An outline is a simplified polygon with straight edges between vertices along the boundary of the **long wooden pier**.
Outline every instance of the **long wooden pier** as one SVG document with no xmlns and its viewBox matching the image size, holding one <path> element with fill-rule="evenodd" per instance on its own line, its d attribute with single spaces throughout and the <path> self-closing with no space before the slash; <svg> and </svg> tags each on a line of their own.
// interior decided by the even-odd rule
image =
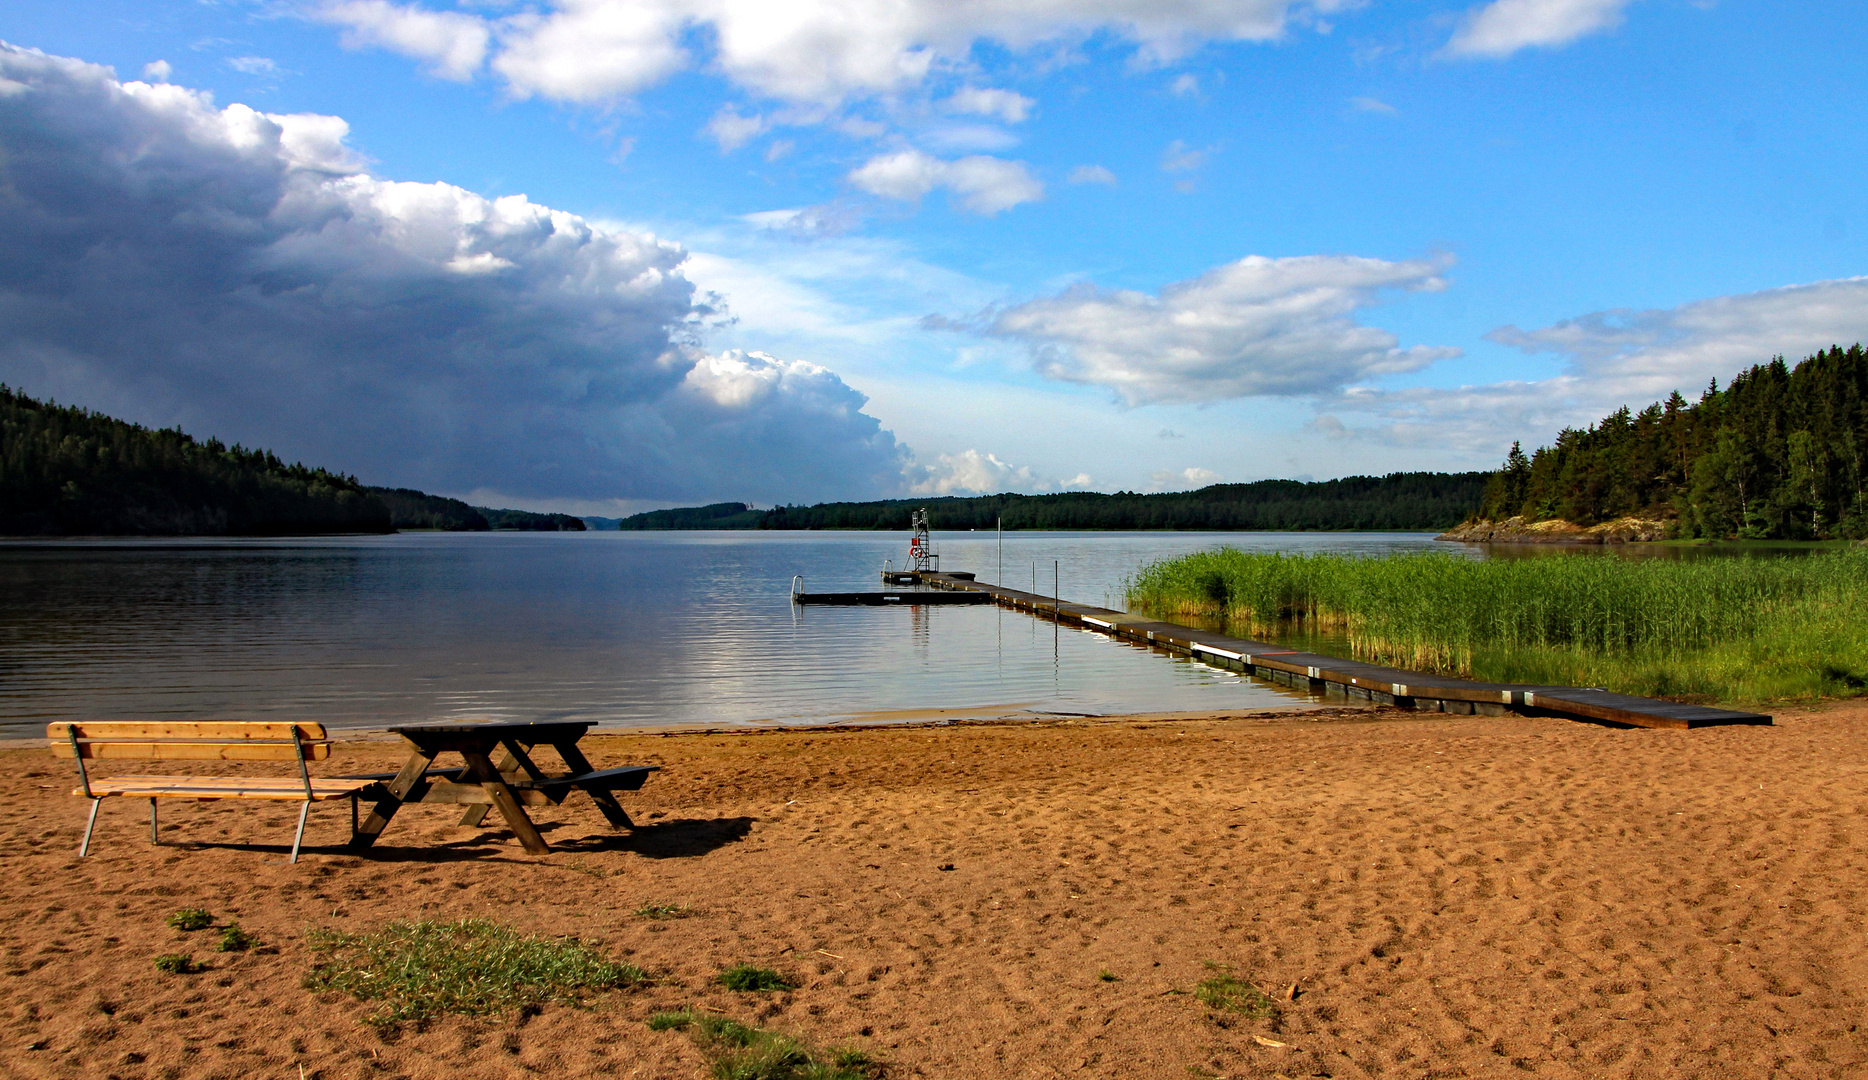
<svg viewBox="0 0 1868 1080">
<path fill-rule="evenodd" d="M 1618 694 L 1599 689 L 1481 682 L 1402 670 L 1289 649 L 1279 645 L 1242 639 L 980 582 L 968 575 L 922 572 L 914 575 L 921 583 L 934 588 L 989 596 L 992 602 L 1065 623 L 1192 656 L 1202 662 L 1317 693 L 1427 711 L 1495 715 L 1547 715 L 1643 727 L 1683 729 L 1736 724 L 1771 724 L 1770 715 L 1733 711 Z"/>
</svg>

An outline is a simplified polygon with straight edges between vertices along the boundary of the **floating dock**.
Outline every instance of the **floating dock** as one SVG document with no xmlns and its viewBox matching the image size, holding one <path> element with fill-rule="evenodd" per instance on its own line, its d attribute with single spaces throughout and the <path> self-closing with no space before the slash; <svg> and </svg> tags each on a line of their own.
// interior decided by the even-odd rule
<svg viewBox="0 0 1868 1080">
<path fill-rule="evenodd" d="M 895 590 L 878 592 L 793 593 L 791 599 L 796 604 L 858 606 L 960 606 L 993 604 L 994 598 L 984 593 L 922 590 Z"/>
<path fill-rule="evenodd" d="M 1649 699 L 1589 688 L 1492 683 L 1419 673 L 1293 650 L 1278 645 L 1242 639 L 979 582 L 970 574 L 915 572 L 914 579 L 930 588 L 1030 612 L 1038 616 L 1192 656 L 1202 662 L 1321 694 L 1421 710 L 1470 715 L 1545 715 L 1642 727 L 1684 729 L 1737 724 L 1772 724 L 1771 716 Z M 893 581 L 909 576 L 896 570 Z"/>
</svg>

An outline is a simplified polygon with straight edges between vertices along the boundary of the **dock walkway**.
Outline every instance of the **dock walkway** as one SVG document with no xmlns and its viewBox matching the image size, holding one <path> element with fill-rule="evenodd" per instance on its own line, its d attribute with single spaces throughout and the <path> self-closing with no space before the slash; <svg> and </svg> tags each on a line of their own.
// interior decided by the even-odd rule
<svg viewBox="0 0 1868 1080">
<path fill-rule="evenodd" d="M 1644 727 L 1684 729 L 1733 724 L 1771 724 L 1771 716 L 1616 694 L 1601 689 L 1480 682 L 1449 676 L 1432 675 L 1287 649 L 1278 645 L 1243 639 L 985 583 L 950 574 L 927 572 L 916 575 L 922 583 L 937 589 L 986 594 L 998 604 L 1195 657 L 1202 662 L 1319 693 L 1427 711 L 1454 713 L 1548 715 Z"/>
</svg>

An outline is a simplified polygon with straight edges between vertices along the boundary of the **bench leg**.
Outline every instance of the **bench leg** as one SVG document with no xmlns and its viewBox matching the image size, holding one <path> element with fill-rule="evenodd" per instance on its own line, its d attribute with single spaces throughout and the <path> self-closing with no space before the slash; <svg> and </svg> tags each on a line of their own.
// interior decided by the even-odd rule
<svg viewBox="0 0 1868 1080">
<path fill-rule="evenodd" d="M 289 858 L 287 864 L 296 864 L 305 829 L 309 810 L 311 806 L 311 800 L 306 800 L 302 805 L 298 820 L 297 829 Z"/>
<path fill-rule="evenodd" d="M 152 845 L 159 845 L 158 832 L 158 819 L 157 800 L 152 797 L 149 801 L 149 814 Z"/>
<path fill-rule="evenodd" d="M 98 811 L 101 805 L 101 799 L 92 798 L 88 818 L 79 853 L 81 858 L 88 855 L 88 847 L 91 840 Z"/>
</svg>

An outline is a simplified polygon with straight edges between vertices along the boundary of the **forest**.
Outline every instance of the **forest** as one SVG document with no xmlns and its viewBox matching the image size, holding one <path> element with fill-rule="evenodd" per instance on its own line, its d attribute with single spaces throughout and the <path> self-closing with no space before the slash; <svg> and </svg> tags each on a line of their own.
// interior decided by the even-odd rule
<svg viewBox="0 0 1868 1080">
<path fill-rule="evenodd" d="M 737 502 L 646 513 L 622 520 L 622 529 L 847 529 L 906 530 L 912 510 L 926 506 L 935 530 L 993 529 L 1001 519 L 1006 530 L 1113 530 L 1246 531 L 1269 530 L 1427 530 L 1448 528 L 1477 510 L 1490 473 L 1404 473 L 1313 482 L 1278 480 L 1216 485 L 1194 491 L 1150 494 L 1074 492 L 1055 494 L 925 498 L 775 507 L 761 512 Z"/>
<path fill-rule="evenodd" d="M 1676 393 L 1637 412 L 1623 408 L 1583 430 L 1566 429 L 1549 445 L 1527 456 L 1515 442 L 1501 469 L 1488 482 L 1478 516 L 1497 522 L 1519 515 L 1532 521 L 1560 518 L 1583 526 L 1628 516 L 1670 521 L 1680 537 L 1805 540 L 1868 537 L 1868 353 L 1860 344 L 1817 353 L 1790 367 L 1781 356 L 1740 373 L 1722 390 L 1715 380 L 1695 403 Z"/>
<path fill-rule="evenodd" d="M 388 532 L 393 528 L 389 509 L 354 478 L 299 464 L 287 465 L 270 452 L 226 446 L 214 438 L 199 442 L 178 429 L 153 430 L 88 410 L 41 402 L 0 384 L 0 535 L 263 535 Z"/>
<path fill-rule="evenodd" d="M 582 531 L 586 523 L 571 515 L 485 508 L 411 489 L 363 486 L 356 478 L 298 464 L 287 465 L 269 451 L 230 447 L 214 439 L 198 440 L 178 429 L 150 429 L 89 410 L 38 401 L 0 383 L 0 536 L 112 535 L 293 535 L 391 532 L 398 529 Z"/>
<path fill-rule="evenodd" d="M 394 526 L 398 529 L 453 531 L 584 531 L 587 527 L 584 520 L 570 515 L 473 506 L 461 500 L 428 494 L 415 489 L 372 487 L 367 490 L 383 500 L 390 510 Z"/>
</svg>

